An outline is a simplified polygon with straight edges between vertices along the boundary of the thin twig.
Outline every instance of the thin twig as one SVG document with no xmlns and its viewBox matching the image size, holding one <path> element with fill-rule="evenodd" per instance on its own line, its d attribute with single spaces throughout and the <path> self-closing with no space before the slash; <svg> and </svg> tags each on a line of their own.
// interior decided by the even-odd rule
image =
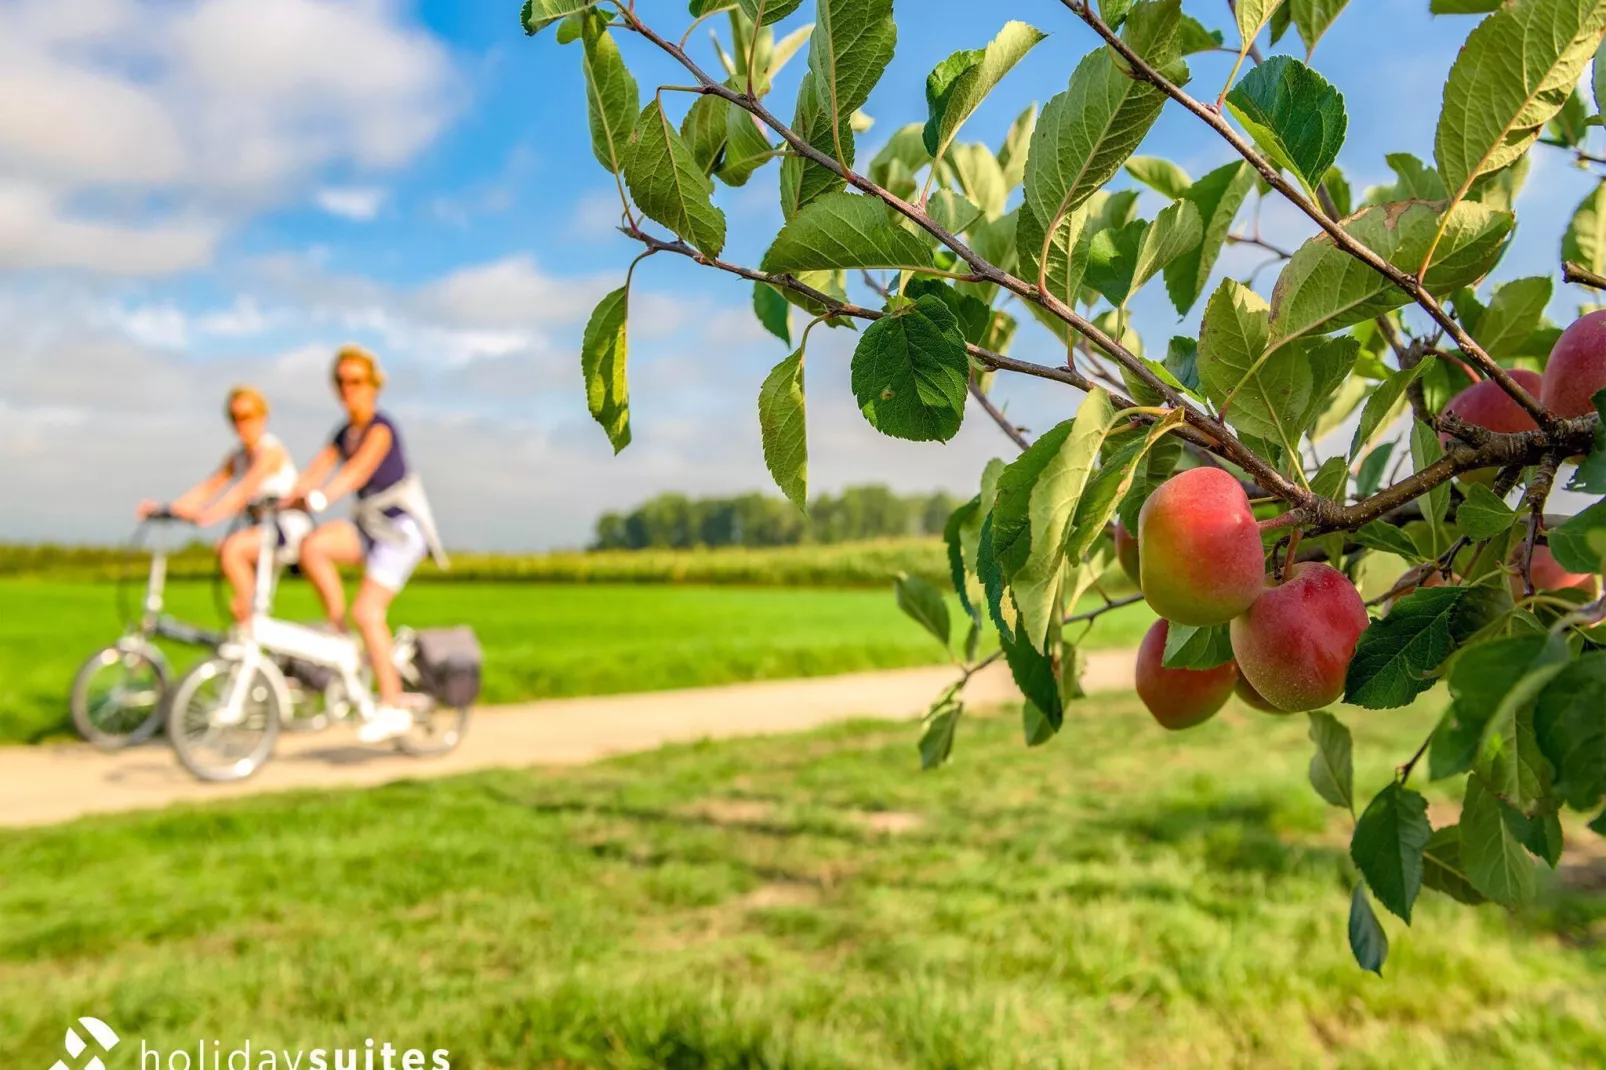
<svg viewBox="0 0 1606 1070">
<path fill-rule="evenodd" d="M 1563 265 L 1563 281 L 1571 283 L 1575 283 L 1599 290 L 1606 290 L 1606 277 L 1596 273 L 1572 261 L 1565 261 Z"/>
<path fill-rule="evenodd" d="M 981 389 L 975 377 L 971 375 L 969 385 L 970 393 L 1005 434 L 1012 439 L 1023 452 L 1031 445 L 1022 432 L 1002 411 L 998 409 Z"/>
<path fill-rule="evenodd" d="M 1272 253 L 1282 260 L 1292 259 L 1292 253 L 1257 236 L 1230 234 L 1225 239 L 1230 244 L 1255 246 Z"/>
</svg>

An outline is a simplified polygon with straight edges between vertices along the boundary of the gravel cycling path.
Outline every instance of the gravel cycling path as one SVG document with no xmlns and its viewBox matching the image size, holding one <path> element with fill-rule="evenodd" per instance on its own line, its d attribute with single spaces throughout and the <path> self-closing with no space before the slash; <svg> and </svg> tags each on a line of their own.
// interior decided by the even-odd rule
<svg viewBox="0 0 1606 1070">
<path fill-rule="evenodd" d="M 205 784 L 192 779 L 161 740 L 110 755 L 77 743 L 0 748 L 0 826 L 41 826 L 90 814 L 162 807 L 179 801 L 203 801 L 265 792 L 372 785 L 400 779 L 446 776 L 484 768 L 579 764 L 621 753 L 652 749 L 668 743 L 798 731 L 851 718 L 904 719 L 920 716 L 955 673 L 949 666 L 668 691 L 538 701 L 476 710 L 465 740 L 454 753 L 438 759 L 412 759 L 388 747 L 359 745 L 350 726 L 341 725 L 314 735 L 281 734 L 275 757 L 252 779 L 230 785 Z M 1136 651 L 1106 651 L 1089 653 L 1084 686 L 1090 691 L 1130 689 Z M 972 678 L 965 698 L 975 706 L 1019 699 L 1005 666 L 996 664 Z"/>
</svg>

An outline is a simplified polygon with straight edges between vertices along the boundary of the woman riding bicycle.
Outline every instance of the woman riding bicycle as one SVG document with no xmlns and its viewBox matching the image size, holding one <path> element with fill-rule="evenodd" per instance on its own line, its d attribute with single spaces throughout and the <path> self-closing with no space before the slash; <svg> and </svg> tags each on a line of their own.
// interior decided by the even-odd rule
<svg viewBox="0 0 1606 1070">
<path fill-rule="evenodd" d="M 205 528 L 250 510 L 270 500 L 287 496 L 297 482 L 297 469 L 288 451 L 276 436 L 266 430 L 269 407 L 263 395 L 253 387 L 237 386 L 228 393 L 225 410 L 241 443 L 212 475 L 183 493 L 164 509 L 171 514 Z M 255 576 L 254 569 L 261 542 L 260 530 L 255 525 L 229 534 L 218 547 L 221 566 L 233 592 L 230 610 L 238 623 L 250 620 Z M 304 512 L 287 511 L 279 514 L 277 555 L 283 563 L 294 563 L 301 540 L 312 530 L 312 519 Z M 135 510 L 141 520 L 164 510 L 163 505 L 146 499 Z"/>
<path fill-rule="evenodd" d="M 348 345 L 337 351 L 332 379 L 348 418 L 308 466 L 289 495 L 293 503 L 307 502 L 316 512 L 354 491 L 357 497 L 353 518 L 319 525 L 301 544 L 301 570 L 317 590 L 331 624 L 346 629 L 346 604 L 338 565 L 364 563 L 364 577 L 350 613 L 364 642 L 380 695 L 374 718 L 359 729 L 359 738 L 370 743 L 404 734 L 412 725 L 412 714 L 404 708 L 401 680 L 392 660 L 392 639 L 386 618 L 388 607 L 427 553 L 444 568 L 446 561 L 422 484 L 408 466 L 399 430 L 389 418 L 377 411 L 377 396 L 385 381 L 376 356 L 360 346 Z"/>
</svg>

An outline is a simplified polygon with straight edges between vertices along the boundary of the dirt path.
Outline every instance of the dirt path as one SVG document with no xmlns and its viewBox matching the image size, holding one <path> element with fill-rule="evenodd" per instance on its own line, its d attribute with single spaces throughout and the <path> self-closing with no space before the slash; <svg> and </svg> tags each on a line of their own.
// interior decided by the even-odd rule
<svg viewBox="0 0 1606 1070">
<path fill-rule="evenodd" d="M 350 729 L 341 725 L 322 734 L 281 736 L 275 758 L 251 780 L 227 785 L 202 784 L 189 776 L 162 742 L 104 755 L 85 744 L 0 748 L 0 826 L 34 826 L 64 821 L 88 814 L 163 807 L 177 801 L 207 800 L 282 790 L 368 785 L 401 779 L 449 775 L 483 768 L 575 764 L 676 742 L 795 731 L 857 717 L 903 719 L 919 716 L 954 675 L 952 668 L 935 667 L 661 692 L 542 701 L 477 710 L 464 743 L 453 754 L 434 760 L 409 758 L 388 748 L 359 745 Z M 1089 691 L 1130 688 L 1135 651 L 1092 652 L 1084 682 Z M 1019 698 L 1006 669 L 998 664 L 972 678 L 965 695 L 978 706 Z"/>
</svg>

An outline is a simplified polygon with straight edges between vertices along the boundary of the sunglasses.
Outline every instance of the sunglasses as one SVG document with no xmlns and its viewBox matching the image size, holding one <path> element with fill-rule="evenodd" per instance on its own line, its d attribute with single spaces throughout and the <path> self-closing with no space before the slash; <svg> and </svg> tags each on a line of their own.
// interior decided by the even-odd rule
<svg viewBox="0 0 1606 1070">
<path fill-rule="evenodd" d="M 343 388 L 359 386 L 372 385 L 372 379 L 365 376 L 337 376 L 334 381 L 338 388 Z"/>
<path fill-rule="evenodd" d="M 264 414 L 256 410 L 251 410 L 247 411 L 230 411 L 229 418 L 232 423 L 236 425 L 252 420 L 262 418 Z"/>
</svg>

